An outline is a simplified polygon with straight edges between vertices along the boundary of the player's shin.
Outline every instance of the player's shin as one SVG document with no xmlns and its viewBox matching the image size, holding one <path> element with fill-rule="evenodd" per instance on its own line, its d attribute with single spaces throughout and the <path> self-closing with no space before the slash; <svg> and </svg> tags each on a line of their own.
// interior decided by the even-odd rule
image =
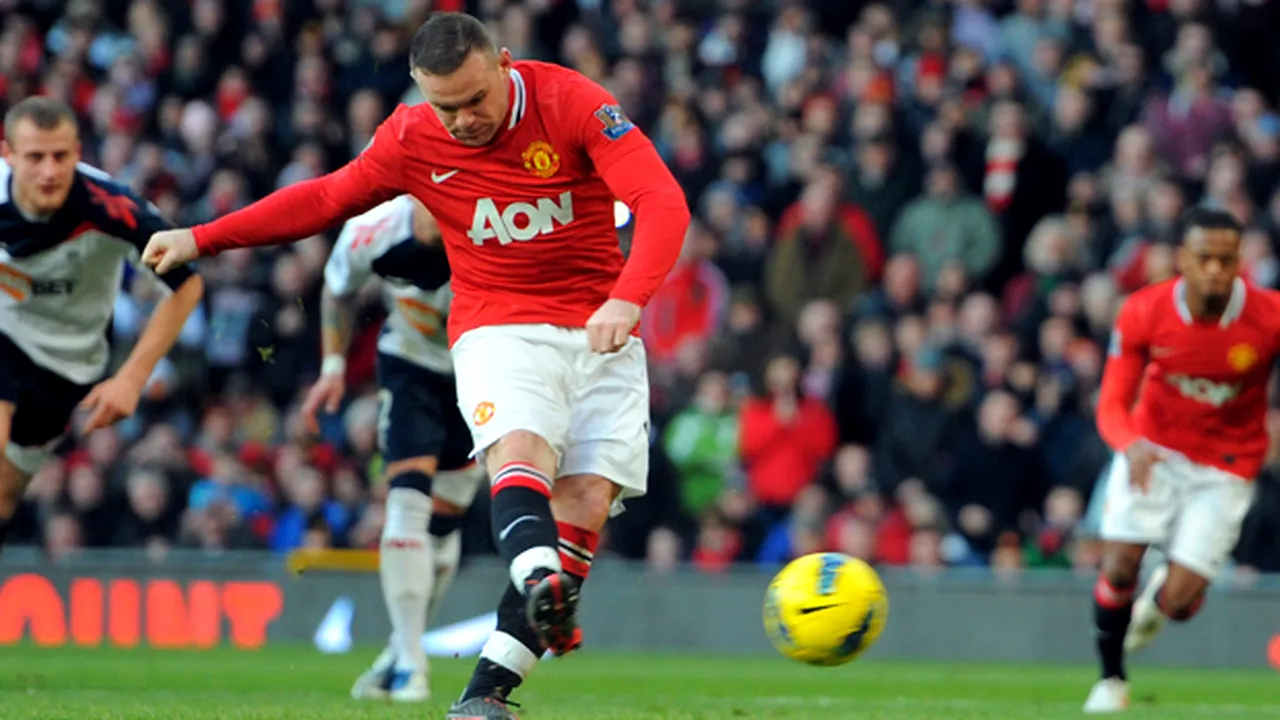
<svg viewBox="0 0 1280 720">
<path fill-rule="evenodd" d="M 1135 586 L 1131 583 L 1122 585 L 1109 580 L 1106 575 L 1100 575 L 1094 589 L 1094 611 L 1096 640 L 1101 666 L 1101 675 L 1103 679 L 1111 678 L 1126 679 L 1124 663 L 1124 641 L 1131 619 Z"/>
<path fill-rule="evenodd" d="M 397 475 L 391 481 L 387 501 L 386 521 L 381 540 L 380 573 L 383 591 L 394 633 L 397 672 L 420 672 L 426 670 L 426 660 L 421 645 L 434 578 L 432 547 L 428 534 L 428 528 L 431 518 L 430 476 L 415 470 Z"/>
<path fill-rule="evenodd" d="M 431 518 L 428 530 L 434 566 L 434 582 L 429 603 L 427 616 L 429 620 L 434 617 L 457 572 L 461 556 L 461 529 L 465 516 L 461 514 L 446 514 L 437 509 Z"/>
<path fill-rule="evenodd" d="M 550 505 L 552 483 L 548 476 L 529 463 L 511 462 L 502 466 L 492 476 L 492 518 L 495 543 L 501 556 L 508 562 L 512 583 L 518 588 L 524 588 L 529 581 L 562 570 L 558 548 L 558 534 Z"/>
</svg>

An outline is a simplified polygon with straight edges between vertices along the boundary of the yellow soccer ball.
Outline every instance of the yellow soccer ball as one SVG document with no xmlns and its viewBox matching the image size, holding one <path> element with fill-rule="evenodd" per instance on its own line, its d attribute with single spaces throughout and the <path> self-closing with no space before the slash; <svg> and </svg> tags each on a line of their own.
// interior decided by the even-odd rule
<svg viewBox="0 0 1280 720">
<path fill-rule="evenodd" d="M 766 593 L 763 616 L 765 630 L 776 649 L 782 654 L 797 661 L 820 666 L 836 666 L 852 661 L 874 644 L 883 631 L 888 615 L 887 593 L 878 575 L 872 567 L 861 560 L 839 553 L 815 553 L 795 559 L 774 576 Z"/>
</svg>

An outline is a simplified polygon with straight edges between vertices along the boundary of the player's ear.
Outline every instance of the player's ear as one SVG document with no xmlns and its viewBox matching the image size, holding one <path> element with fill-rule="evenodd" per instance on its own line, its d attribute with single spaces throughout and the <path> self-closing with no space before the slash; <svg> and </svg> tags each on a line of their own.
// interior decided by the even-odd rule
<svg viewBox="0 0 1280 720">
<path fill-rule="evenodd" d="M 2 157 L 12 165 L 12 159 L 14 152 L 12 147 L 7 140 L 0 140 L 0 157 Z"/>
<path fill-rule="evenodd" d="M 512 54 L 508 48 L 503 47 L 499 50 L 498 61 L 499 67 L 504 71 L 509 71 L 511 68 L 514 61 Z"/>
</svg>

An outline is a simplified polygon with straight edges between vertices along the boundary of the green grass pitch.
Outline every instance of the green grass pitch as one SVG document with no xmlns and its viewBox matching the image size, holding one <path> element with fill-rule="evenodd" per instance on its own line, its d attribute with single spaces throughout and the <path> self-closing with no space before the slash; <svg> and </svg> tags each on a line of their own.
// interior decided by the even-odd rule
<svg viewBox="0 0 1280 720">
<path fill-rule="evenodd" d="M 869 658 L 841 668 L 809 668 L 780 659 L 608 654 L 587 651 L 544 663 L 518 695 L 527 720 L 737 719 L 984 720 L 1062 720 L 1082 717 L 1079 709 L 1094 676 L 1088 667 L 889 663 Z M 53 650 L 11 646 L 0 651 L 0 716 L 7 720 L 358 720 L 368 718 L 441 718 L 448 703 L 461 690 L 472 660 L 434 660 L 433 689 L 439 699 L 423 707 L 354 702 L 347 694 L 351 681 L 376 652 L 362 651 L 343 656 L 323 656 L 308 648 L 275 648 L 250 654 L 228 650 L 203 653 L 105 650 Z M 1158 670 L 1134 667 L 1134 711 L 1129 716 L 1167 720 L 1198 718 L 1280 718 L 1280 673 L 1261 671 Z"/>
</svg>

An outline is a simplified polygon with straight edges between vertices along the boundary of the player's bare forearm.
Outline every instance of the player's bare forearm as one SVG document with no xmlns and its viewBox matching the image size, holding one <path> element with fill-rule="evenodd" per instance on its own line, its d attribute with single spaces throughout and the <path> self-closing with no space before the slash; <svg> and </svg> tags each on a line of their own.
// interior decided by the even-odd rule
<svg viewBox="0 0 1280 720">
<path fill-rule="evenodd" d="M 145 384 L 159 361 L 170 351 L 177 340 L 189 316 L 203 297 L 204 283 L 200 275 L 193 275 L 156 306 L 137 343 L 116 376 L 127 379 L 141 387 Z"/>
<path fill-rule="evenodd" d="M 328 175 L 277 190 L 258 201 L 209 223 L 192 228 L 200 256 L 210 256 L 232 248 L 266 246 L 296 242 L 324 231 L 343 221 L 360 214 L 395 196 L 397 191 L 377 182 L 366 182 L 354 162 Z"/>
<path fill-rule="evenodd" d="M 336 296 L 326 287 L 322 290 L 321 305 L 322 349 L 324 357 L 337 356 L 345 357 L 349 349 L 354 331 L 356 312 L 350 300 Z"/>
</svg>

